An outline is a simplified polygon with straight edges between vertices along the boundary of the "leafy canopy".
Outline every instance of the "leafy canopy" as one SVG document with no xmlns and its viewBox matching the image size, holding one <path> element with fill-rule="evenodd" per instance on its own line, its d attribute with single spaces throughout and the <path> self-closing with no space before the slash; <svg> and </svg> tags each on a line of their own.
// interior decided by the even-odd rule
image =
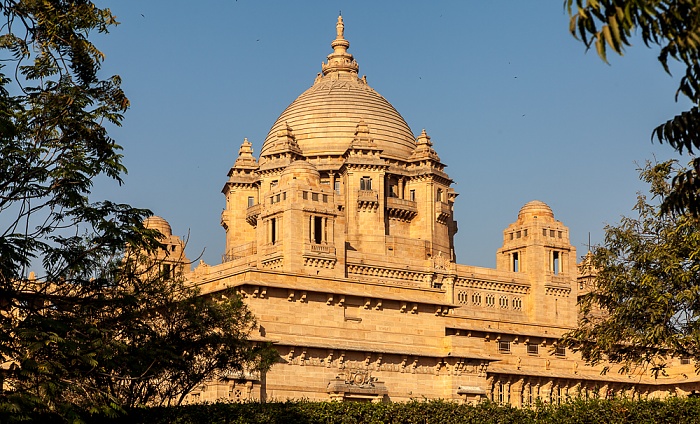
<svg viewBox="0 0 700 424">
<path fill-rule="evenodd" d="M 636 33 L 647 46 L 655 45 L 660 48 L 658 59 L 665 71 L 670 74 L 670 61 L 679 62 L 686 70 L 680 79 L 675 100 L 681 95 L 689 99 L 693 106 L 688 110 L 670 119 L 653 130 L 651 137 L 661 143 L 667 143 L 680 153 L 692 154 L 700 148 L 700 45 L 700 1 L 696 0 L 566 0 L 565 5 L 570 15 L 570 31 L 576 37 L 581 39 L 588 48 L 594 47 L 601 58 L 607 62 L 608 49 L 622 56 L 626 47 L 630 47 Z M 687 211 L 696 216 L 700 215 L 700 158 L 694 158 L 690 169 L 673 176 L 672 187 L 665 196 L 662 206 L 664 212 L 680 213 Z"/>
<path fill-rule="evenodd" d="M 635 208 L 637 217 L 624 217 L 619 225 L 606 227 L 604 244 L 595 248 L 582 264 L 583 272 L 595 274 L 594 286 L 581 298 L 582 316 L 578 329 L 567 334 L 563 340 L 566 345 L 580 352 L 585 360 L 593 364 L 609 362 L 622 364 L 621 371 L 628 371 L 636 366 L 649 367 L 657 374 L 663 372 L 668 357 L 694 358 L 696 364 L 700 364 L 700 221 L 689 214 L 663 214 L 659 200 L 666 198 L 671 190 L 670 179 L 687 171 L 673 161 L 653 165 L 649 164 L 640 172 L 641 179 L 650 185 L 651 199 L 640 193 Z"/>
<path fill-rule="evenodd" d="M 100 68 L 105 55 L 88 39 L 96 32 L 104 33 L 117 22 L 110 11 L 86 0 L 0 0 L 0 385 L 0 422 L 23 418 L 30 411 L 47 411 L 73 421 L 85 413 L 110 413 L 145 402 L 162 403 L 182 401 L 183 396 L 205 378 L 224 377 L 227 371 L 270 367 L 272 351 L 246 341 L 256 322 L 238 298 L 231 293 L 228 300 L 207 298 L 185 284 L 180 276 L 167 278 L 150 270 L 158 268 L 158 263 L 143 264 L 160 246 L 161 234 L 142 225 L 150 211 L 108 201 L 91 200 L 93 180 L 106 177 L 121 185 L 124 172 L 120 147 L 108 134 L 106 125 L 120 125 L 130 103 L 121 88 L 119 76 L 101 77 Z"/>
</svg>

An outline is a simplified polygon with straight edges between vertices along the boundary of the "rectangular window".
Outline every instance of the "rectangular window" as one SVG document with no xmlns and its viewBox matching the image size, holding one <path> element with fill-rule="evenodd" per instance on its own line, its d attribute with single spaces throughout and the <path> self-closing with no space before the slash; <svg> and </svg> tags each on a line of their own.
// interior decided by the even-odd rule
<svg viewBox="0 0 700 424">
<path fill-rule="evenodd" d="M 547 231 L 548 230 L 544 229 L 542 231 L 543 236 L 547 236 Z"/>
<path fill-rule="evenodd" d="M 172 278 L 172 272 L 171 265 L 166 263 L 167 264 L 162 264 L 161 271 L 161 277 L 166 280 L 168 280 Z"/>
<path fill-rule="evenodd" d="M 329 202 L 328 201 L 328 196 L 325 194 L 323 194 L 322 197 L 322 201 L 325 203 Z"/>
<path fill-rule="evenodd" d="M 270 187 L 271 189 L 277 186 L 278 182 L 277 180 L 273 180 L 272 182 L 271 180 Z"/>
<path fill-rule="evenodd" d="M 525 237 L 529 236 L 528 235 L 528 231 L 529 230 L 525 229 L 523 235 Z"/>
<path fill-rule="evenodd" d="M 527 347 L 527 353 L 531 355 L 538 355 L 539 351 L 539 345 L 535 344 L 528 344 Z"/>
<path fill-rule="evenodd" d="M 334 191 L 338 194 L 340 194 L 340 182 L 341 181 L 337 180 L 335 181 L 334 182 Z"/>
<path fill-rule="evenodd" d="M 439 202 L 442 202 L 443 200 L 443 191 L 442 189 L 438 189 L 437 192 L 436 200 Z"/>
<path fill-rule="evenodd" d="M 308 198 L 308 192 L 304 191 L 303 190 L 302 195 L 303 200 L 307 200 Z"/>
<path fill-rule="evenodd" d="M 254 206 L 255 202 L 254 204 L 254 198 L 253 196 L 249 196 L 248 199 L 248 207 L 250 207 Z"/>
<path fill-rule="evenodd" d="M 690 365 L 691 363 L 691 359 L 689 358 L 681 358 L 680 361 L 681 365 Z"/>
<path fill-rule="evenodd" d="M 271 244 L 275 244 L 277 240 L 276 218 L 272 218 L 270 221 Z"/>
<path fill-rule="evenodd" d="M 551 237 L 555 237 L 555 232 L 554 230 L 550 230 L 549 232 L 549 236 Z"/>
<path fill-rule="evenodd" d="M 369 176 L 365 176 L 361 178 L 360 183 L 360 190 L 372 190 L 372 180 Z"/>
<path fill-rule="evenodd" d="M 499 382 L 497 388 L 497 399 L 499 404 L 505 404 L 506 402 L 506 395 L 505 391 L 506 387 L 502 382 Z"/>
<path fill-rule="evenodd" d="M 560 238 L 561 240 L 563 233 L 562 235 L 562 231 L 558 231 L 558 238 Z"/>
<path fill-rule="evenodd" d="M 519 272 L 519 256 L 518 252 L 514 252 L 513 254 L 512 252 L 512 271 L 515 272 Z"/>
<path fill-rule="evenodd" d="M 286 192 L 283 192 L 282 195 L 282 200 L 286 200 Z"/>
<path fill-rule="evenodd" d="M 280 201 L 280 194 L 277 194 L 275 197 L 275 203 L 279 203 Z"/>
<path fill-rule="evenodd" d="M 559 274 L 560 272 L 560 253 L 556 251 L 555 251 L 553 252 L 552 253 L 552 258 L 551 271 L 555 274 Z"/>
<path fill-rule="evenodd" d="M 524 399 L 524 403 L 527 405 L 532 405 L 533 401 L 533 389 L 531 385 L 530 384 L 526 384 L 524 391 L 523 397 Z"/>
<path fill-rule="evenodd" d="M 412 190 L 410 190 L 410 200 L 415 202 L 416 200 L 416 190 L 414 189 Z"/>
<path fill-rule="evenodd" d="M 514 237 L 513 233 L 510 233 L 509 236 L 510 240 L 513 240 L 514 238 Z"/>
<path fill-rule="evenodd" d="M 521 238 L 521 233 L 522 235 L 521 231 L 517 231 L 516 234 L 516 238 Z"/>
<path fill-rule="evenodd" d="M 556 356 L 560 357 L 564 357 L 566 354 L 566 348 L 562 346 L 556 346 L 555 353 Z"/>
<path fill-rule="evenodd" d="M 510 352 L 510 342 L 506 341 L 499 341 L 498 344 L 498 348 L 499 352 L 508 353 Z"/>
<path fill-rule="evenodd" d="M 314 233 L 313 242 L 316 244 L 321 244 L 322 242 L 323 228 L 323 218 L 321 217 L 315 217 L 313 218 L 314 222 L 313 221 L 314 229 Z"/>
<path fill-rule="evenodd" d="M 312 200 L 314 201 L 318 201 L 318 193 L 312 193 Z"/>
</svg>

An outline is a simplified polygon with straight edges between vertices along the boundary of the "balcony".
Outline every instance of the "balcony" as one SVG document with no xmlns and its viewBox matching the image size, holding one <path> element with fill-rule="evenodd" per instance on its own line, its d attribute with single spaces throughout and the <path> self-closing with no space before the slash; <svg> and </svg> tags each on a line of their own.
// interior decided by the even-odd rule
<svg viewBox="0 0 700 424">
<path fill-rule="evenodd" d="M 323 244 L 306 243 L 304 246 L 304 254 L 315 254 L 335 256 L 337 251 L 333 245 Z"/>
<path fill-rule="evenodd" d="M 450 205 L 444 202 L 438 201 L 435 204 L 436 221 L 441 223 L 446 224 L 449 218 L 452 214 L 452 211 Z"/>
<path fill-rule="evenodd" d="M 305 266 L 311 268 L 323 268 L 330 269 L 334 268 L 337 261 L 336 254 L 336 250 L 333 245 L 325 244 L 305 243 L 303 249 L 303 258 Z"/>
<path fill-rule="evenodd" d="M 252 226 L 256 226 L 257 224 L 257 220 L 261 212 L 261 206 L 260 204 L 256 204 L 247 208 L 246 213 L 246 222 Z"/>
<path fill-rule="evenodd" d="M 410 221 L 418 214 L 417 202 L 409 200 L 392 197 L 386 198 L 386 209 L 389 217 L 404 221 Z"/>
<path fill-rule="evenodd" d="M 375 190 L 358 190 L 357 195 L 358 209 L 369 209 L 378 207 L 379 203 L 378 196 L 378 192 Z"/>
</svg>

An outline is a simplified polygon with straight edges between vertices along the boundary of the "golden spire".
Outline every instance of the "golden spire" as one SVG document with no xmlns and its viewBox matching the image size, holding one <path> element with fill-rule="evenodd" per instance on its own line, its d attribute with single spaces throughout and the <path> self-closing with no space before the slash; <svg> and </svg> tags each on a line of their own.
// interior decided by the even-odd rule
<svg viewBox="0 0 700 424">
<path fill-rule="evenodd" d="M 359 66 L 350 53 L 346 52 L 350 45 L 350 44 L 344 37 L 344 25 L 342 17 L 339 15 L 336 26 L 336 38 L 332 41 L 331 46 L 334 51 L 327 57 L 328 62 L 322 64 L 322 69 L 323 75 L 327 75 L 332 72 L 348 72 L 356 75 L 359 70 Z"/>
</svg>

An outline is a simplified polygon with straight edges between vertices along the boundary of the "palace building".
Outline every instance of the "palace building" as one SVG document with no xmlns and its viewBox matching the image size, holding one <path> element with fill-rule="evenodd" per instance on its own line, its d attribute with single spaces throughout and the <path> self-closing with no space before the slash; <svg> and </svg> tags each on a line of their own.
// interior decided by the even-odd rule
<svg viewBox="0 0 700 424">
<path fill-rule="evenodd" d="M 244 140 L 222 190 L 226 204 L 220 220 L 226 234 L 226 251 L 219 265 L 200 264 L 184 276 L 208 295 L 233 287 L 243 296 L 260 325 L 253 338 L 273 342 L 281 357 L 266 375 L 238 374 L 202 385 L 189 396 L 189 401 L 298 399 L 323 400 L 392 401 L 437 398 L 469 402 L 485 398 L 518 406 L 544 401 L 557 402 L 576 396 L 664 397 L 670 393 L 683 394 L 699 386 L 693 365 L 676 359 L 667 375 L 656 380 L 646 375 L 601 374 L 602 367 L 590 368 L 575 354 L 557 344 L 558 337 L 577 326 L 577 299 L 593 277 L 579 274 L 576 249 L 571 245 L 569 230 L 545 203 L 534 200 L 523 206 L 503 233 L 495 270 L 455 263 L 454 237 L 458 229 L 454 216 L 455 189 L 430 137 L 424 130 L 416 137 L 398 111 L 360 76 L 339 16 L 331 52 L 312 85 L 287 107 L 273 124 L 256 159 L 250 141 Z M 165 221 L 156 217 L 146 224 L 162 228 L 174 250 L 182 246 Z"/>
</svg>

